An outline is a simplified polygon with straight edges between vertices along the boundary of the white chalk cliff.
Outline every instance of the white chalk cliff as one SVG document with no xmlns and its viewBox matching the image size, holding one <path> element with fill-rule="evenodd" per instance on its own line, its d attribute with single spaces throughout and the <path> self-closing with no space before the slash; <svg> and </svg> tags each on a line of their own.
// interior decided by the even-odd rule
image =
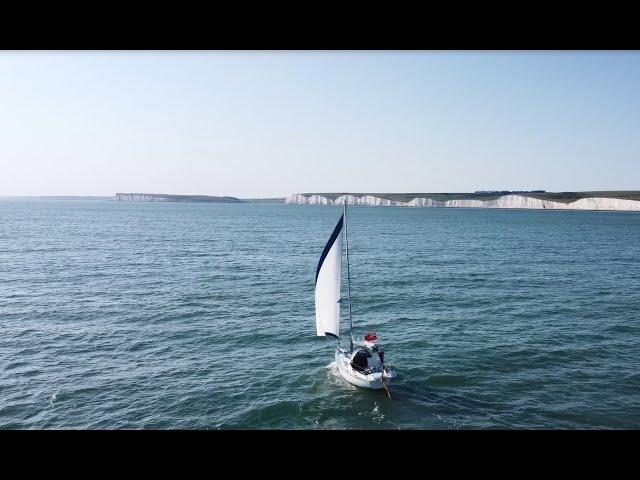
<svg viewBox="0 0 640 480">
<path fill-rule="evenodd" d="M 341 205 L 346 201 L 347 205 L 368 206 L 396 206 L 419 207 L 451 207 L 474 208 L 508 208 L 541 209 L 597 210 L 611 210 L 640 211 L 640 201 L 622 199 L 593 197 L 595 198 L 585 198 L 569 203 L 557 202 L 519 195 L 505 195 L 493 200 L 486 201 L 470 199 L 439 201 L 428 198 L 415 198 L 407 202 L 395 201 L 368 195 L 359 197 L 352 195 L 342 195 L 333 200 L 320 195 L 307 196 L 300 194 L 291 194 L 285 200 L 285 204 L 318 205 Z"/>
</svg>

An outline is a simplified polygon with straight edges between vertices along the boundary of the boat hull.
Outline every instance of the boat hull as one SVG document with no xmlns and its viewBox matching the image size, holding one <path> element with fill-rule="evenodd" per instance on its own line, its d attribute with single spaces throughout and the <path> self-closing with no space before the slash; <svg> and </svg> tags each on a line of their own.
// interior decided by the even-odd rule
<svg viewBox="0 0 640 480">
<path fill-rule="evenodd" d="M 335 354 L 336 365 L 342 377 L 348 382 L 359 387 L 373 389 L 381 389 L 384 387 L 381 372 L 373 373 L 366 375 L 355 370 L 351 367 L 349 356 L 344 352 L 337 350 Z M 390 376 L 386 375 L 385 374 L 384 383 L 388 384 Z"/>
</svg>

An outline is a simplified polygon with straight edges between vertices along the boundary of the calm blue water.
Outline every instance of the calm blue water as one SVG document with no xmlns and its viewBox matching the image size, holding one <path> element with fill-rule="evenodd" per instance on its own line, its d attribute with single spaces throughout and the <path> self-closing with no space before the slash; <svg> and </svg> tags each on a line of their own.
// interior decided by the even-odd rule
<svg viewBox="0 0 640 480">
<path fill-rule="evenodd" d="M 376 329 L 385 347 L 387 359 L 402 375 L 392 387 L 392 401 L 379 391 L 368 391 L 345 385 L 332 367 L 333 341 L 315 337 L 313 287 L 317 259 L 341 212 L 337 207 L 211 204 L 166 204 L 89 201 L 0 200 L 0 428 L 393 428 L 640 428 L 640 214 L 631 213 L 360 207 L 350 209 L 349 224 L 354 323 L 359 333 Z"/>
</svg>

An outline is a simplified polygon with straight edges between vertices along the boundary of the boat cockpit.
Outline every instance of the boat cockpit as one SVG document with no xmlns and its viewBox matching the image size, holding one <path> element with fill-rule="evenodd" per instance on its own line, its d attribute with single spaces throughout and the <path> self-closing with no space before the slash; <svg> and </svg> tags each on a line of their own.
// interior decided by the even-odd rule
<svg viewBox="0 0 640 480">
<path fill-rule="evenodd" d="M 381 370 L 382 367 L 379 358 L 374 358 L 373 353 L 378 349 L 364 348 L 357 348 L 352 356 L 350 364 L 353 369 L 361 373 L 366 374 Z"/>
</svg>

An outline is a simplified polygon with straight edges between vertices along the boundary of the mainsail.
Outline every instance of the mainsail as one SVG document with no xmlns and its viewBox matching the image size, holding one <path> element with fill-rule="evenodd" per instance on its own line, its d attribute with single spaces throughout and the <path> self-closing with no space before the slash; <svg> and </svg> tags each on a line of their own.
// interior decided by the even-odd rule
<svg viewBox="0 0 640 480">
<path fill-rule="evenodd" d="M 315 289 L 316 324 L 318 336 L 330 336 L 339 337 L 341 295 L 340 290 L 341 274 L 342 234 L 344 214 L 339 220 L 332 234 L 321 255 L 316 274 Z"/>
</svg>

